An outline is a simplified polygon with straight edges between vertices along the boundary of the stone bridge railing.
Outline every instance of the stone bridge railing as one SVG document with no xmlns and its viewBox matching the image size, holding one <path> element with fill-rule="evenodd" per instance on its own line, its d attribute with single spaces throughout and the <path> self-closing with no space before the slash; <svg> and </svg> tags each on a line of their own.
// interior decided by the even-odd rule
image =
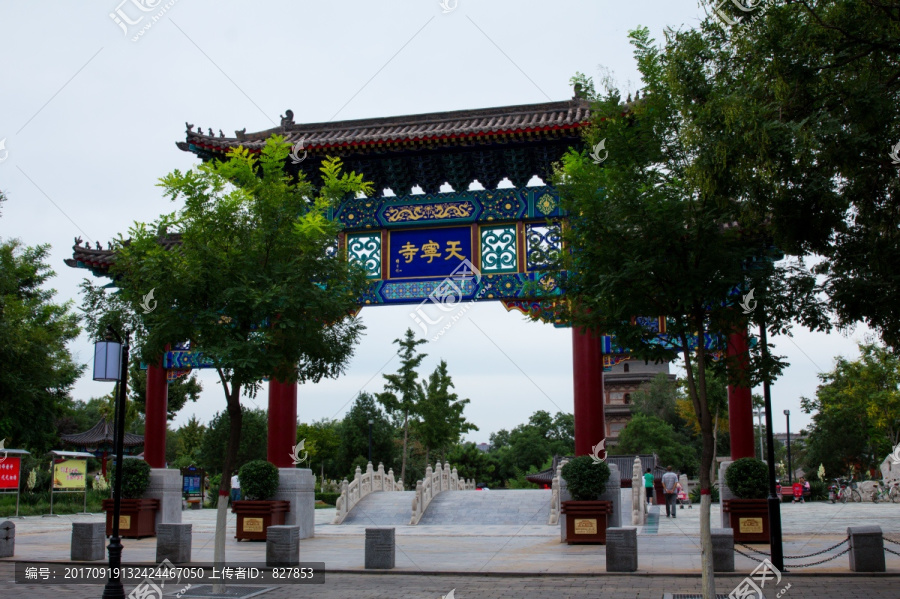
<svg viewBox="0 0 900 599">
<path fill-rule="evenodd" d="M 336 503 L 336 514 L 332 524 L 341 524 L 352 509 L 361 499 L 372 492 L 387 491 L 404 491 L 402 481 L 395 480 L 392 468 L 385 474 L 383 464 L 379 464 L 377 471 L 373 471 L 373 463 L 369 462 L 365 473 L 357 466 L 354 479 L 350 484 L 345 478 L 341 484 L 341 494 Z"/>
<path fill-rule="evenodd" d="M 427 465 L 425 479 L 417 481 L 416 492 L 412 505 L 412 516 L 409 525 L 416 525 L 433 498 L 442 491 L 475 490 L 475 482 L 459 478 L 456 468 L 450 469 L 449 463 L 443 466 L 438 462 L 434 470 Z"/>
<path fill-rule="evenodd" d="M 551 487 L 552 491 L 551 499 L 550 514 L 548 522 L 548 525 L 555 525 L 559 523 L 559 518 L 561 510 L 560 484 L 562 467 L 569 461 L 567 460 L 561 460 L 557 467 L 556 473 L 552 479 Z"/>
</svg>

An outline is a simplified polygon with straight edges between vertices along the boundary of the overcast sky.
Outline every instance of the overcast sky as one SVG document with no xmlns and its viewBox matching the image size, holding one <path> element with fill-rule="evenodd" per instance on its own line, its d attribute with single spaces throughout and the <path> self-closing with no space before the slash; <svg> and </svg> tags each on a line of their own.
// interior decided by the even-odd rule
<svg viewBox="0 0 900 599">
<path fill-rule="evenodd" d="M 51 2 L 0 0 L 0 141 L 0 187 L 9 195 L 0 218 L 0 238 L 17 237 L 28 245 L 50 244 L 58 300 L 80 301 L 77 285 L 89 272 L 65 267 L 75 236 L 105 243 L 138 221 L 148 222 L 177 207 L 161 197 L 155 181 L 174 168 L 188 169 L 198 161 L 174 145 L 185 138 L 185 122 L 233 135 L 235 130 L 259 131 L 275 126 L 286 109 L 293 109 L 296 123 L 376 117 L 565 100 L 572 96 L 568 78 L 580 71 L 597 78 L 608 69 L 625 92 L 636 90 L 639 79 L 626 35 L 628 30 L 646 25 L 658 40 L 665 29 L 694 27 L 703 11 L 697 0 L 612 1 L 446 0 L 444 9 L 437 0 L 362 2 L 239 2 L 231 0 L 103 0 Z M 472 399 L 465 415 L 480 428 L 466 439 L 486 442 L 491 432 L 521 424 L 536 410 L 572 412 L 571 331 L 533 323 L 493 302 L 473 306 L 440 340 L 424 346 L 423 377 L 445 358 L 460 396 Z M 359 390 L 381 391 L 382 373 L 397 370 L 394 340 L 415 324 L 403 306 L 367 308 L 360 314 L 368 329 L 344 377 L 299 388 L 299 420 L 342 417 Z M 855 356 L 864 328 L 847 335 L 810 334 L 798 329 L 794 338 L 775 337 L 776 353 L 786 356 L 792 365 L 772 389 L 777 432 L 784 429 L 783 409 L 791 409 L 795 431 L 810 421 L 800 410 L 799 397 L 814 395 L 819 370 L 830 370 L 836 355 Z M 194 414 L 205 422 L 224 406 L 223 391 L 209 371 L 202 371 L 205 390 L 199 403 L 187 405 L 175 422 L 176 427 Z M 110 384 L 91 382 L 89 372 L 75 385 L 74 398 L 85 399 L 110 392 Z M 77 360 L 88 363 L 93 351 L 84 335 L 71 346 Z M 246 405 L 267 406 L 265 392 Z"/>
</svg>

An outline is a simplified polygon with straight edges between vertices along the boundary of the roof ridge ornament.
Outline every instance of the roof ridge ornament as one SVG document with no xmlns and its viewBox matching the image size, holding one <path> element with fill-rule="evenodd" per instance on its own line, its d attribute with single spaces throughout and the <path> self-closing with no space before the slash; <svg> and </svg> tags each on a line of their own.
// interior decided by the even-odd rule
<svg viewBox="0 0 900 599">
<path fill-rule="evenodd" d="M 285 128 L 291 126 L 295 125 L 294 118 L 294 114 L 292 110 L 289 109 L 285 111 L 285 115 L 281 117 L 281 126 Z"/>
</svg>

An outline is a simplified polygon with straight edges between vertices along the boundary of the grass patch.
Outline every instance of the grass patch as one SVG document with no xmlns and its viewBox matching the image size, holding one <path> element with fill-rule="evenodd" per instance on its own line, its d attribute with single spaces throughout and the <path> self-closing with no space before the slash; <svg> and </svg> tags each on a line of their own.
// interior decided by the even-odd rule
<svg viewBox="0 0 900 599">
<path fill-rule="evenodd" d="M 50 496 L 49 491 L 37 493 L 23 493 L 20 498 L 19 509 L 19 515 L 28 516 L 50 514 Z M 58 493 L 53 496 L 53 513 L 62 515 L 80 513 L 84 508 L 84 497 L 82 493 Z M 87 512 L 98 513 L 102 512 L 102 500 L 109 498 L 109 491 L 88 491 L 87 500 Z M 14 516 L 16 512 L 16 494 L 5 494 L 0 496 L 0 518 Z"/>
</svg>

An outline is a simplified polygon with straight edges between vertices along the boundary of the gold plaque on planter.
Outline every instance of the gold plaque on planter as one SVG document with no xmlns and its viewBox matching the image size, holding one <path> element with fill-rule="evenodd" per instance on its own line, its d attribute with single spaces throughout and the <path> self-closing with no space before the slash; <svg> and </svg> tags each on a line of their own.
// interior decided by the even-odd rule
<svg viewBox="0 0 900 599">
<path fill-rule="evenodd" d="M 763 523 L 761 518 L 739 518 L 739 529 L 740 533 L 763 533 Z"/>
<path fill-rule="evenodd" d="M 246 532 L 263 532 L 263 518 L 257 517 L 252 517 L 248 518 L 244 518 L 243 523 L 243 530 Z"/>
<path fill-rule="evenodd" d="M 122 530 L 126 530 L 131 528 L 131 515 L 120 515 L 119 522 L 119 528 Z"/>
<path fill-rule="evenodd" d="M 598 530 L 597 521 L 596 519 L 574 519 L 574 534 L 597 534 Z"/>
</svg>

